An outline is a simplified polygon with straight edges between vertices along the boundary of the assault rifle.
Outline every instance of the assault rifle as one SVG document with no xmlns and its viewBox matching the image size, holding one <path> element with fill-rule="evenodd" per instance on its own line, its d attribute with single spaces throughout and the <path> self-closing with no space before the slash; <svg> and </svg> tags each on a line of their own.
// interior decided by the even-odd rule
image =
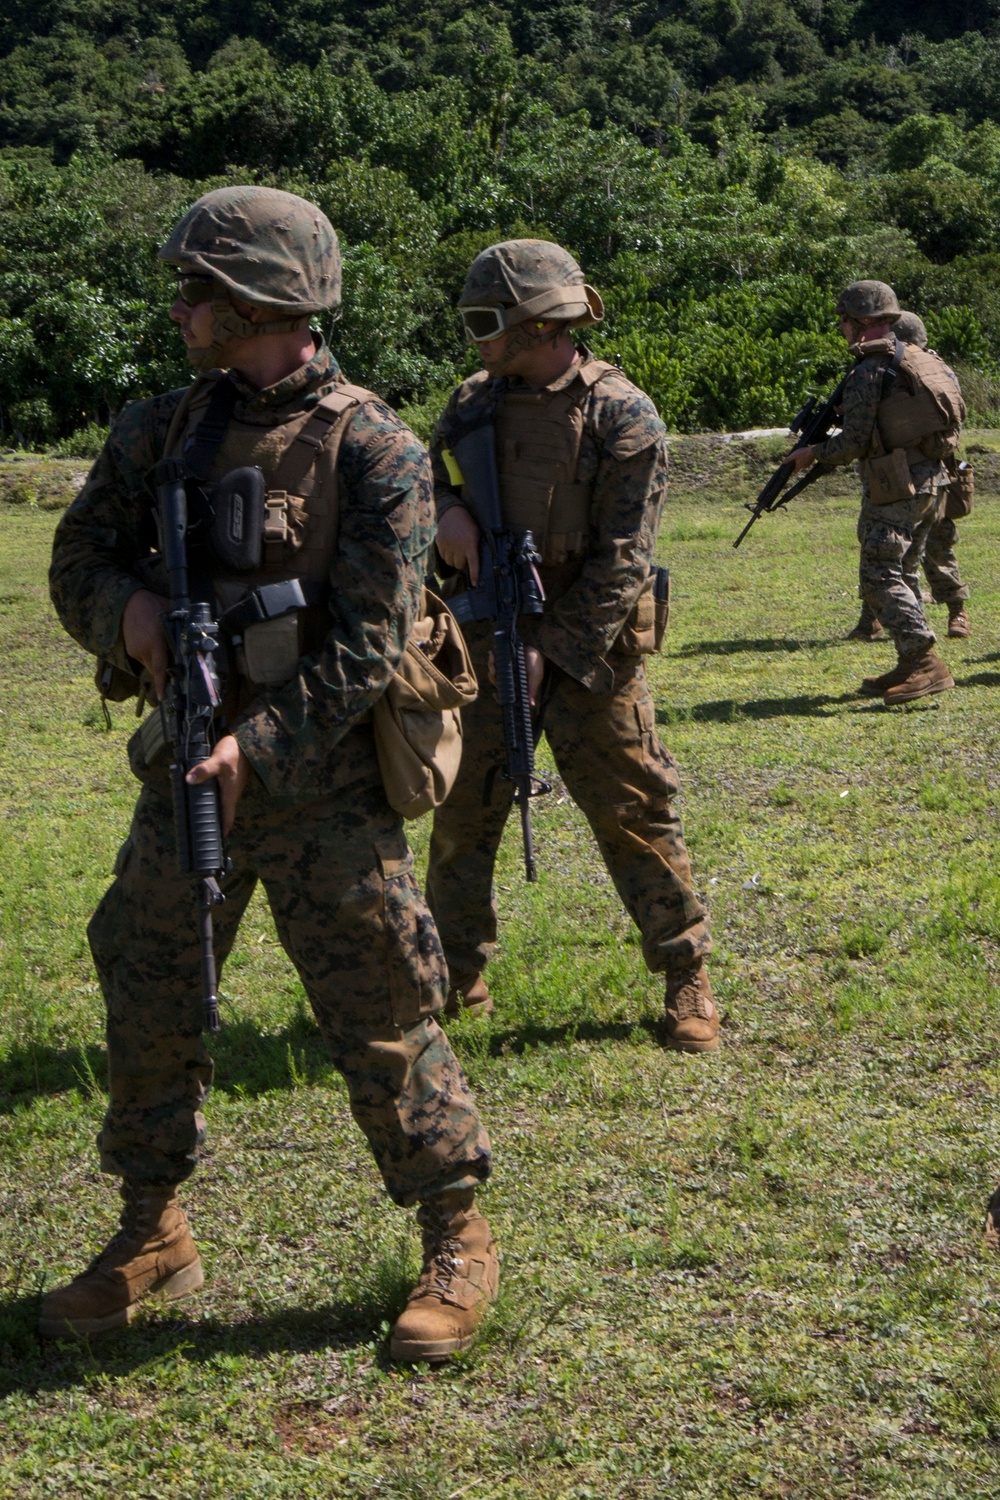
<svg viewBox="0 0 1000 1500">
<path fill-rule="evenodd" d="M 536 777 L 534 767 L 535 742 L 523 644 L 518 633 L 518 617 L 523 614 L 537 616 L 543 612 L 544 592 L 537 570 L 540 559 L 530 530 L 516 531 L 503 527 L 495 448 L 495 429 L 489 417 L 465 429 L 449 446 L 461 474 L 463 497 L 473 512 L 481 533 L 479 581 L 448 603 L 460 624 L 489 619 L 494 624 L 493 640 L 497 693 L 501 709 L 505 754 L 504 776 L 513 782 L 521 819 L 526 878 L 529 882 L 537 879 L 530 819 L 530 798 L 549 791 L 551 786 Z"/>
<path fill-rule="evenodd" d="M 817 397 L 810 397 L 790 424 L 788 429 L 799 438 L 790 453 L 767 482 L 753 503 L 747 503 L 746 508 L 752 512 L 750 519 L 733 544 L 736 549 L 762 514 L 784 507 L 819 478 L 831 472 L 830 466 L 814 463 L 786 492 L 785 488 L 795 471 L 790 455 L 798 450 L 823 441 L 838 424 L 838 411 L 847 378 L 846 374 L 832 394 L 819 404 Z"/>
<path fill-rule="evenodd" d="M 218 784 L 214 778 L 197 785 L 187 784 L 186 773 L 209 757 L 217 737 L 214 716 L 222 697 L 214 656 L 219 648 L 217 627 L 208 604 L 190 598 L 186 541 L 188 513 L 185 479 L 187 470 L 182 459 L 162 459 L 154 468 L 161 551 L 168 571 L 170 607 L 163 618 L 171 654 L 166 699 L 147 723 L 172 750 L 170 774 L 178 862 L 181 873 L 198 877 L 197 904 L 205 1026 L 210 1033 L 220 1031 L 212 916 L 213 907 L 224 900 L 219 884 L 226 866 L 221 827 Z"/>
</svg>

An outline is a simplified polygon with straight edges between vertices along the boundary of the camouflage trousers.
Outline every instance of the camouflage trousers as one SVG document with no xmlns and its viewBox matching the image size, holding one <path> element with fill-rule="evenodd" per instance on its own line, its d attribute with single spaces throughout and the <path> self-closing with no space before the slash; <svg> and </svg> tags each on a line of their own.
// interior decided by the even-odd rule
<svg viewBox="0 0 1000 1500">
<path fill-rule="evenodd" d="M 357 728 L 344 739 L 336 792 L 310 804 L 276 808 L 255 777 L 244 795 L 227 846 L 233 868 L 224 880 L 225 903 L 215 908 L 216 952 L 223 964 L 258 878 L 263 882 L 282 944 L 298 971 L 331 1058 L 346 1080 L 353 1117 L 364 1132 L 391 1197 L 402 1205 L 450 1187 L 471 1186 L 490 1173 L 490 1146 L 461 1069 L 435 1016 L 443 1003 L 446 974 L 440 941 L 412 873 L 412 858 L 399 818 L 386 804 L 369 728 Z M 128 838 L 118 856 L 114 879 L 87 931 L 106 1002 L 110 1103 L 98 1141 L 103 1171 L 152 1183 L 179 1182 L 192 1173 L 205 1135 L 204 1105 L 214 1070 L 202 1033 L 202 1005 L 193 877 L 177 874 L 172 815 L 165 779 L 152 774 L 140 795 Z"/>
<path fill-rule="evenodd" d="M 954 549 L 957 539 L 957 528 L 954 519 L 941 515 L 920 523 L 903 562 L 904 577 L 913 591 L 919 595 L 921 590 L 919 569 L 922 564 L 934 602 L 940 604 L 955 603 L 969 599 L 969 587 L 962 582 Z"/>
<path fill-rule="evenodd" d="M 711 950 L 708 914 L 695 892 L 681 822 L 671 805 L 678 788 L 678 768 L 656 734 L 654 705 L 642 659 L 612 653 L 616 687 L 611 695 L 597 696 L 550 663 L 543 691 L 543 729 L 566 787 L 588 819 L 603 858 L 624 905 L 642 933 L 644 960 L 653 972 L 682 968 Z M 503 740 L 500 710 L 487 678 L 489 629 L 473 625 L 466 632 L 482 689 L 476 703 L 463 711 L 463 757 L 458 779 L 445 804 L 435 812 L 426 891 L 444 946 L 452 983 L 463 989 L 483 970 L 497 939 L 497 904 L 492 880 L 496 855 L 513 800 L 513 785 L 503 777 Z"/>
<path fill-rule="evenodd" d="M 904 562 L 924 522 L 936 515 L 938 500 L 934 492 L 917 494 L 913 499 L 882 507 L 874 506 L 865 500 L 858 520 L 857 533 L 860 546 L 859 591 L 861 599 L 891 635 L 898 653 L 911 654 L 934 644 L 936 637 L 927 621 L 921 601 L 919 583 L 915 592 L 905 573 Z"/>
</svg>

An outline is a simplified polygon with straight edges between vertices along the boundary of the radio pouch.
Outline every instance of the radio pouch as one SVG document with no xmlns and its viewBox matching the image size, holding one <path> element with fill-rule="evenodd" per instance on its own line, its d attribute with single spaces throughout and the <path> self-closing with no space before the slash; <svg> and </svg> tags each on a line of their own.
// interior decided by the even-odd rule
<svg viewBox="0 0 1000 1500">
<path fill-rule="evenodd" d="M 974 495 L 974 472 L 971 465 L 964 461 L 949 465 L 950 481 L 944 492 L 944 517 L 950 519 L 961 519 L 971 513 Z"/>
</svg>

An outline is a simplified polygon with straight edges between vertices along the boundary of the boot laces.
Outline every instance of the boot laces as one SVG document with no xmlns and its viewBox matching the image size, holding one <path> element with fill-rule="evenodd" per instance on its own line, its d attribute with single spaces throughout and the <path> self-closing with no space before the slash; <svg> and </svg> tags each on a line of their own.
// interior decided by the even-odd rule
<svg viewBox="0 0 1000 1500">
<path fill-rule="evenodd" d="M 675 1010 L 679 1020 L 695 1017 L 707 1019 L 709 1014 L 698 978 L 698 971 L 693 971 L 680 986 L 669 1001 L 671 1008 Z"/>
<path fill-rule="evenodd" d="M 463 1263 L 461 1242 L 452 1231 L 452 1217 L 437 1207 L 424 1202 L 421 1206 L 420 1217 L 421 1225 L 425 1232 L 425 1261 L 424 1274 L 427 1279 L 422 1289 L 424 1294 L 435 1293 L 444 1296 L 450 1293 L 453 1281 L 459 1273 Z"/>
<path fill-rule="evenodd" d="M 118 1251 L 126 1248 L 149 1231 L 149 1223 L 144 1221 L 144 1214 L 155 1196 L 155 1191 L 144 1187 L 136 1187 L 126 1183 L 122 1189 L 123 1206 L 118 1227 L 108 1242 L 98 1253 L 87 1268 L 86 1274 L 96 1269 L 106 1260 Z"/>
</svg>

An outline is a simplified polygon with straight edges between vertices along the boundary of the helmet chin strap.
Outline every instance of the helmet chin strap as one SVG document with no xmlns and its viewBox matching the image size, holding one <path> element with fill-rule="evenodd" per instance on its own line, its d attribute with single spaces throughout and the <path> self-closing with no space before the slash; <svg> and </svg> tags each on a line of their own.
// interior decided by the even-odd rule
<svg viewBox="0 0 1000 1500">
<path fill-rule="evenodd" d="M 223 294 L 212 298 L 212 343 L 204 347 L 187 347 L 187 358 L 201 374 L 225 364 L 219 357 L 233 340 L 297 331 L 310 323 L 310 315 L 288 316 L 262 322 L 255 322 L 239 313 L 228 295 Z"/>
<path fill-rule="evenodd" d="M 554 341 L 562 330 L 561 326 L 547 334 L 543 334 L 531 331 L 529 320 L 515 325 L 509 332 L 515 336 L 510 338 L 505 356 L 502 361 L 492 367 L 491 373 L 497 376 L 505 375 L 510 365 L 521 353 L 538 347 L 548 341 Z"/>
</svg>

